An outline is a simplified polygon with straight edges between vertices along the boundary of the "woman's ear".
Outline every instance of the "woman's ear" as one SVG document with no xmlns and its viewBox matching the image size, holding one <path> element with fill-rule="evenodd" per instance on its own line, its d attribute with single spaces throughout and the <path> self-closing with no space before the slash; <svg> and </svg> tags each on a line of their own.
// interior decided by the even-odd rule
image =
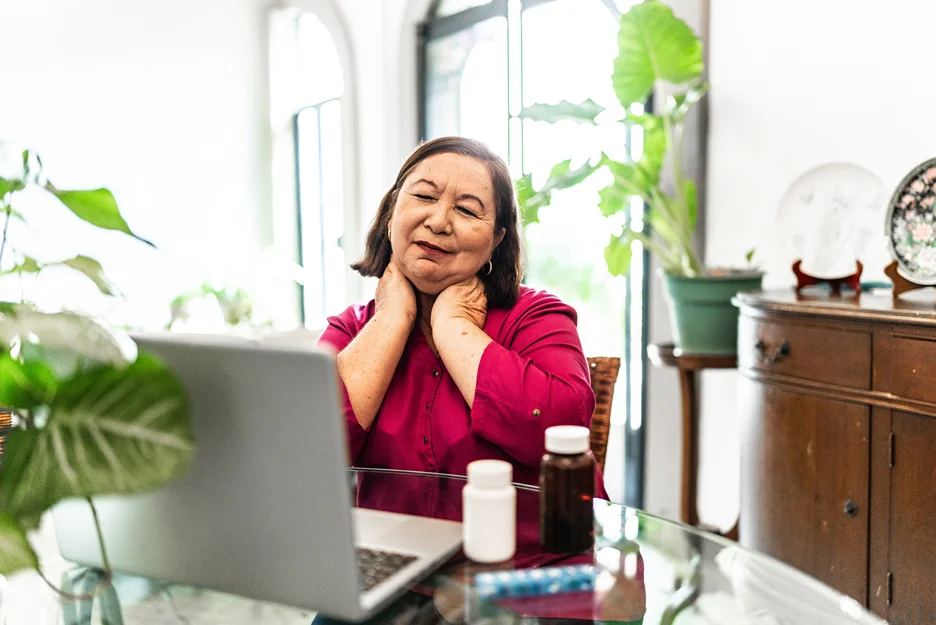
<svg viewBox="0 0 936 625">
<path fill-rule="evenodd" d="M 494 240 L 494 248 L 497 248 L 503 240 L 506 234 L 506 229 L 501 227 L 496 234 Z"/>
</svg>

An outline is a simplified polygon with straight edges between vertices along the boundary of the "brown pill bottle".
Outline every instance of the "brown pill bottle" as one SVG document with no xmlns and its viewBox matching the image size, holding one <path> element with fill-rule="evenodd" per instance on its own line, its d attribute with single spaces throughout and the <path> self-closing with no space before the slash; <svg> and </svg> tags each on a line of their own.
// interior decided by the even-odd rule
<svg viewBox="0 0 936 625">
<path fill-rule="evenodd" d="M 577 426 L 554 426 L 546 430 L 546 454 L 541 461 L 540 480 L 540 545 L 543 550 L 550 553 L 579 553 L 592 547 L 594 542 L 593 498 L 594 492 L 595 459 L 590 450 L 589 428 Z"/>
</svg>

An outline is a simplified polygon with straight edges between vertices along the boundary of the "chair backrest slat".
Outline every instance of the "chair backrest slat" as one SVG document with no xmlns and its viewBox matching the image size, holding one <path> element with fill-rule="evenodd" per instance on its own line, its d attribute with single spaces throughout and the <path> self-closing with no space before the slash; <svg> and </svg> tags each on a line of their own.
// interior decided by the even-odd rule
<svg viewBox="0 0 936 625">
<path fill-rule="evenodd" d="M 592 357 L 587 359 L 591 376 L 591 385 L 596 397 L 596 405 L 593 414 L 590 429 L 590 438 L 592 451 L 602 473 L 604 469 L 610 426 L 610 419 L 614 388 L 619 373 L 621 361 L 619 357 Z"/>
</svg>

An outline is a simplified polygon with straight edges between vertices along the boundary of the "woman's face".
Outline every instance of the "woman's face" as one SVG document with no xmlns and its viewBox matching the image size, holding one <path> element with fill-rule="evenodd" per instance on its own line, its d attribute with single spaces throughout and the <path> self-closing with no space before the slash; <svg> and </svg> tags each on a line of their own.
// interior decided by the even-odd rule
<svg viewBox="0 0 936 625">
<path fill-rule="evenodd" d="M 457 154 L 446 153 L 434 155 L 420 162 L 401 184 L 390 222 L 390 238 L 393 254 L 404 275 L 423 293 L 436 295 L 449 286 L 475 275 L 491 258 L 495 247 L 503 239 L 504 231 L 495 232 L 496 214 L 491 176 L 484 162 Z"/>
</svg>

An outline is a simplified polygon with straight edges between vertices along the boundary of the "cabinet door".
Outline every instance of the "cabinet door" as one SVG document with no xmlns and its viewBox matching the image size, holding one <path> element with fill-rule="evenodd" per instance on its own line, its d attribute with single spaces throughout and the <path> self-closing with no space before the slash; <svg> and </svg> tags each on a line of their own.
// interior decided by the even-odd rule
<svg viewBox="0 0 936 625">
<path fill-rule="evenodd" d="M 894 453 L 891 474 L 891 494 L 889 557 L 889 569 L 891 573 L 891 603 L 887 619 L 895 625 L 915 625 L 925 623 L 936 623 L 936 524 L 933 519 L 936 514 L 936 418 L 894 411 L 892 415 L 892 431 L 894 435 Z"/>
<path fill-rule="evenodd" d="M 861 602 L 866 603 L 868 552 L 869 428 L 870 410 L 868 406 L 773 388 L 769 385 L 744 378 L 740 383 L 742 453 L 740 539 L 744 546 L 772 555 Z"/>
</svg>

